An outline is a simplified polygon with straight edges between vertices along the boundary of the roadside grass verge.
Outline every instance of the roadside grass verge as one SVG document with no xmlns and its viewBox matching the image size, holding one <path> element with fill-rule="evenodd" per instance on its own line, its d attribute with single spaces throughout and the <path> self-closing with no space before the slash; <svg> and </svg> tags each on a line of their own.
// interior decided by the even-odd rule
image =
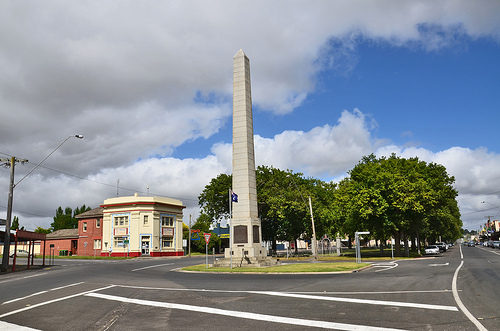
<svg viewBox="0 0 500 331">
<path fill-rule="evenodd" d="M 341 262 L 339 263 L 306 263 L 288 264 L 276 266 L 264 267 L 254 267 L 256 268 L 248 267 L 231 268 L 225 267 L 224 268 L 218 267 L 207 267 L 206 264 L 191 266 L 182 268 L 181 270 L 186 271 L 211 272 L 234 273 L 311 273 L 332 272 L 353 271 L 366 266 L 366 264 L 360 264 L 353 262 Z"/>
</svg>

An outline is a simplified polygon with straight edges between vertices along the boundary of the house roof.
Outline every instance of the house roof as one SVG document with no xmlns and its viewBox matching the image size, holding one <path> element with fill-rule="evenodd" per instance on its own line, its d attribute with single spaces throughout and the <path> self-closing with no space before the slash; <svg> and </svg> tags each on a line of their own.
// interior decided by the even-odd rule
<svg viewBox="0 0 500 331">
<path fill-rule="evenodd" d="M 86 212 L 77 215 L 74 217 L 78 219 L 93 218 L 102 217 L 103 215 L 103 207 L 99 207 L 95 208 Z"/>
<path fill-rule="evenodd" d="M 73 238 L 77 239 L 79 237 L 78 233 L 78 229 L 62 229 L 48 234 L 47 233 L 46 238 L 47 240 L 52 239 L 68 239 Z"/>
</svg>

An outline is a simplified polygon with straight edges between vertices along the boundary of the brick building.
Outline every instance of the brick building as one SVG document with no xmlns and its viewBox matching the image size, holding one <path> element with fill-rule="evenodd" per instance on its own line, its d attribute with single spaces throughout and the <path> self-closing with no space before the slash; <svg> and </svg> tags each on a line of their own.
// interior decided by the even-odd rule
<svg viewBox="0 0 500 331">
<path fill-rule="evenodd" d="M 91 210 L 75 216 L 78 220 L 78 244 L 77 255 L 82 256 L 100 256 L 102 248 L 102 231 L 103 207 L 98 207 Z"/>
<path fill-rule="evenodd" d="M 53 253 L 55 255 L 60 255 L 59 253 L 63 250 L 69 252 L 67 253 L 73 255 L 77 254 L 78 244 L 78 229 L 61 229 L 46 235 L 45 255 L 47 256 Z M 50 247 L 54 244 L 53 248 Z M 52 252 L 51 249 L 55 250 Z"/>
</svg>

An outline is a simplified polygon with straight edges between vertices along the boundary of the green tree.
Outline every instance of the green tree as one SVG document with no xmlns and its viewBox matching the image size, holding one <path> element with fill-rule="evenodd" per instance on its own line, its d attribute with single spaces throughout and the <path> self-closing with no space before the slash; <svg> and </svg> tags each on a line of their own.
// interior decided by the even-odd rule
<svg viewBox="0 0 500 331">
<path fill-rule="evenodd" d="M 24 226 L 21 226 L 20 228 L 19 219 L 17 216 L 14 216 L 13 219 L 12 224 L 10 228 L 12 230 L 25 230 Z"/>
<path fill-rule="evenodd" d="M 62 229 L 70 229 L 78 227 L 78 220 L 75 216 L 87 211 L 91 210 L 91 207 L 87 207 L 85 204 L 80 207 L 78 207 L 73 211 L 71 207 L 67 207 L 63 210 L 60 205 L 56 211 L 56 215 L 53 222 L 51 224 L 51 232 L 56 231 Z"/>
<path fill-rule="evenodd" d="M 262 239 L 272 242 L 272 248 L 276 250 L 276 241 L 295 241 L 301 237 L 308 238 L 312 237 L 312 226 L 308 200 L 309 196 L 311 197 L 316 227 L 316 233 L 320 235 L 327 233 L 336 233 L 339 227 L 333 224 L 333 192 L 336 184 L 327 183 L 311 178 L 304 178 L 302 173 L 293 173 L 290 169 L 286 171 L 271 167 L 259 166 L 256 171 L 258 211 L 262 227 Z M 209 224 L 214 222 L 229 218 L 229 201 L 228 192 L 232 182 L 232 175 L 221 174 L 210 182 L 199 196 L 199 203 L 205 216 L 205 222 Z"/>
<path fill-rule="evenodd" d="M 391 235 L 395 237 L 397 255 L 401 255 L 401 248 L 399 244 L 402 238 L 406 242 L 411 239 L 418 246 L 422 235 L 429 237 L 439 234 L 454 238 L 458 236 L 460 232 L 461 222 L 456 199 L 457 193 L 453 188 L 454 178 L 449 176 L 443 166 L 418 160 L 418 158 L 407 159 L 398 157 L 394 154 L 388 158 L 382 157 L 378 159 L 373 154 L 363 158 L 349 173 L 349 177 L 340 182 L 338 189 L 335 194 L 338 204 L 336 218 L 342 223 L 344 232 L 352 235 L 356 231 L 370 231 L 376 239 L 383 240 L 388 239 Z"/>
<path fill-rule="evenodd" d="M 232 175 L 222 174 L 212 179 L 208 185 L 207 184 L 198 198 L 202 213 L 207 216 L 213 222 L 229 218 L 229 191 L 232 186 Z M 206 220 L 204 215 L 203 219 Z"/>
<path fill-rule="evenodd" d="M 46 229 L 41 227 L 37 227 L 34 232 L 37 233 L 44 233 L 46 234 L 51 233 L 50 229 Z"/>
</svg>

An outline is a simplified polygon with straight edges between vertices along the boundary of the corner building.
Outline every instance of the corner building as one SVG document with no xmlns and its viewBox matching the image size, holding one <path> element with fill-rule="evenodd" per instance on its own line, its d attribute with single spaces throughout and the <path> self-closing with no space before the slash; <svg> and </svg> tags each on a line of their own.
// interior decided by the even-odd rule
<svg viewBox="0 0 500 331">
<path fill-rule="evenodd" d="M 181 201 L 175 199 L 158 197 L 141 197 L 137 193 L 133 196 L 112 198 L 105 200 L 101 207 L 103 208 L 102 243 L 101 256 L 128 256 L 132 257 L 145 256 L 157 257 L 162 256 L 182 256 L 184 253 L 182 245 L 183 225 L 183 205 Z"/>
</svg>

